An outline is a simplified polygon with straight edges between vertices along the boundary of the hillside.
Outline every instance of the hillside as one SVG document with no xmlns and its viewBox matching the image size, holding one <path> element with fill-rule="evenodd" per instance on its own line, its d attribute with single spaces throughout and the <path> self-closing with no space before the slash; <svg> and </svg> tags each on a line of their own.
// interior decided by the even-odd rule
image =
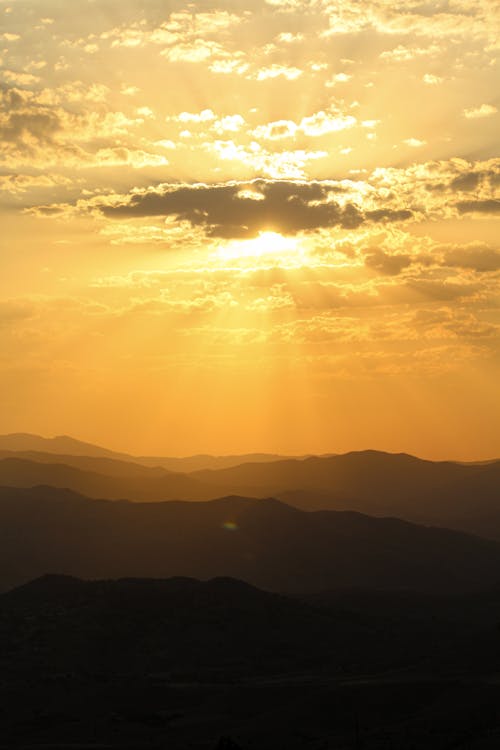
<svg viewBox="0 0 500 750">
<path fill-rule="evenodd" d="M 172 499 L 208 499 L 214 496 L 214 489 L 210 487 L 205 488 L 202 483 L 188 475 L 174 473 L 159 469 L 147 468 L 103 458 L 70 458 L 69 463 L 65 463 L 65 457 L 54 456 L 54 461 L 63 461 L 57 463 L 42 461 L 37 457 L 33 460 L 18 458 L 16 453 L 14 457 L 0 458 L 0 486 L 29 487 L 44 485 L 69 489 L 95 498 L 118 499 L 129 498 L 139 501 L 158 501 Z M 101 473 L 93 469 L 99 469 Z"/>
<path fill-rule="evenodd" d="M 415 525 L 395 519 L 374 518 L 351 512 L 302 512 L 277 501 L 230 497 L 208 502 L 133 503 L 92 500 L 67 491 L 44 487 L 31 489 L 1 488 L 0 493 L 0 585 L 4 588 L 50 572 L 90 578 L 189 576 L 199 578 L 231 576 L 268 590 L 283 592 L 310 592 L 349 587 L 446 591 L 483 588 L 500 584 L 500 545 L 461 533 Z"/>
<path fill-rule="evenodd" d="M 2 742 L 5 748 L 157 748 L 213 750 L 272 750 L 285 746 L 287 750 L 364 747 L 369 750 L 391 747 L 410 747 L 440 750 L 445 746 L 461 747 L 465 736 L 471 747 L 494 748 L 498 743 L 498 685 L 494 675 L 500 666 L 497 624 L 500 614 L 499 593 L 449 597 L 420 596 L 412 593 L 347 591 L 303 601 L 261 591 L 235 579 L 104 580 L 91 582 L 63 576 L 45 576 L 0 596 Z"/>
<path fill-rule="evenodd" d="M 191 476 L 205 485 L 213 484 L 218 494 L 223 490 L 251 496 L 275 496 L 298 508 L 306 510 L 351 510 L 378 516 L 394 516 L 419 523 L 435 524 L 500 539 L 500 461 L 483 464 L 463 464 L 452 462 L 431 462 L 404 454 L 390 454 L 374 451 L 364 451 L 329 457 L 313 457 L 300 461 L 282 461 L 271 464 L 249 464 L 220 471 L 195 472 Z"/>
</svg>

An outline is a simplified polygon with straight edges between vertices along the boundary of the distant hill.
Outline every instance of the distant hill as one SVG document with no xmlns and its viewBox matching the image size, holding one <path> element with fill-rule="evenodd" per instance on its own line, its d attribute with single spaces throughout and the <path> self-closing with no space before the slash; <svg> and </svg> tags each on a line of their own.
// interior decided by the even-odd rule
<svg viewBox="0 0 500 750">
<path fill-rule="evenodd" d="M 170 473 L 167 469 L 157 466 L 148 466 L 131 461 L 105 457 L 94 457 L 82 455 L 63 454 L 35 451 L 18 451 L 0 450 L 0 461 L 7 459 L 15 459 L 33 463 L 62 465 L 86 472 L 90 472 L 112 477 L 131 478 L 153 478 L 164 477 Z"/>
<path fill-rule="evenodd" d="M 217 456 L 206 454 L 201 454 L 184 457 L 164 457 L 136 456 L 121 452 L 117 452 L 66 436 L 58 436 L 51 439 L 28 433 L 14 433 L 0 436 L 0 452 L 21 452 L 25 454 L 32 452 L 40 454 L 53 454 L 60 457 L 69 456 L 75 456 L 113 459 L 119 461 L 138 464 L 155 468 L 160 467 L 170 471 L 183 473 L 208 469 L 221 469 L 251 462 L 267 463 L 285 459 L 285 458 L 299 460 L 308 456 L 290 456 L 286 457 L 275 454 L 259 453 Z"/>
<path fill-rule="evenodd" d="M 6 588 L 46 573 L 54 572 L 88 578 L 188 576 L 198 578 L 231 576 L 268 590 L 283 592 L 310 592 L 349 587 L 435 591 L 478 589 L 500 584 L 500 544 L 457 532 L 420 526 L 393 519 L 374 518 L 351 512 L 302 512 L 277 501 L 231 497 L 203 503 L 174 502 L 145 504 L 91 500 L 68 491 L 43 487 L 31 489 L 1 488 L 0 493 L 0 586 Z"/>
<path fill-rule="evenodd" d="M 134 458 L 134 460 L 148 466 L 161 466 L 171 471 L 183 472 L 188 473 L 203 470 L 216 470 L 223 469 L 250 463 L 273 463 L 277 461 L 290 460 L 295 460 L 299 461 L 309 457 L 308 455 L 302 456 L 285 456 L 277 454 L 257 453 L 241 454 L 216 456 L 207 454 L 202 454 L 184 457 L 144 457 Z"/>
<path fill-rule="evenodd" d="M 224 469 L 198 471 L 185 474 L 106 457 L 73 456 L 34 452 L 9 452 L 0 450 L 0 485 L 23 487 L 46 485 L 70 489 L 90 497 L 108 499 L 128 499 L 142 502 L 176 500 L 197 501 L 214 499 L 227 495 L 258 497 L 275 497 L 301 510 L 350 510 L 375 516 L 391 516 L 414 522 L 442 526 L 478 534 L 489 538 L 500 539 L 500 461 L 468 464 L 426 461 L 404 454 L 389 454 L 371 451 L 326 457 L 316 457 L 260 463 L 249 463 Z"/>
<path fill-rule="evenodd" d="M 209 499 L 218 494 L 213 487 L 205 487 L 197 480 L 188 475 L 169 472 L 163 469 L 154 469 L 103 458 L 70 457 L 67 463 L 50 463 L 40 460 L 40 453 L 32 460 L 17 457 L 18 454 L 11 454 L 16 457 L 0 458 L 0 485 L 16 487 L 29 487 L 44 485 L 70 489 L 94 498 L 118 499 L 130 498 L 139 501 L 158 501 L 170 499 Z M 95 467 L 101 471 L 82 469 L 77 466 Z M 52 461 L 65 461 L 65 457 L 54 456 Z"/>
<path fill-rule="evenodd" d="M 102 447 L 78 440 L 68 436 L 57 436 L 53 438 L 46 438 L 36 435 L 28 433 L 14 433 L 0 436 L 0 450 L 15 451 L 34 451 L 58 454 L 78 455 L 82 456 L 115 458 L 123 460 L 129 460 L 132 458 L 125 454 L 112 451 Z"/>
<path fill-rule="evenodd" d="M 252 496 L 275 496 L 296 507 L 307 510 L 352 510 L 378 516 L 395 516 L 420 523 L 435 524 L 468 531 L 500 539 L 500 461 L 477 464 L 426 461 L 406 454 L 390 454 L 374 451 L 364 451 L 329 457 L 312 457 L 299 461 L 281 461 L 270 464 L 248 464 L 219 471 L 197 471 L 190 476 L 206 486 L 212 482 L 218 495 L 223 491 Z"/>
</svg>

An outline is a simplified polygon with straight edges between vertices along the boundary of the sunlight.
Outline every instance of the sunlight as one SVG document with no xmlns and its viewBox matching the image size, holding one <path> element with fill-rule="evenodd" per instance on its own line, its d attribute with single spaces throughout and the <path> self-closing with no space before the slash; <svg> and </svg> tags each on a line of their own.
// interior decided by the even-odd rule
<svg viewBox="0 0 500 750">
<path fill-rule="evenodd" d="M 236 240 L 232 241 L 226 245 L 218 247 L 218 255 L 225 260 L 235 259 L 256 258 L 260 258 L 264 256 L 279 256 L 302 255 L 304 251 L 297 238 L 291 237 L 285 237 L 278 233 L 271 231 L 265 231 L 259 233 L 258 237 L 247 240 Z"/>
</svg>

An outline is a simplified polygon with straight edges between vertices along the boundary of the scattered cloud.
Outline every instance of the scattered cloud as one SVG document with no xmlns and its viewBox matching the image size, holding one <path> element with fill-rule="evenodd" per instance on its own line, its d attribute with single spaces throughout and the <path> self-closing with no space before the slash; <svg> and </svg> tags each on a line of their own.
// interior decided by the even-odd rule
<svg viewBox="0 0 500 750">
<path fill-rule="evenodd" d="M 477 107 L 468 108 L 464 109 L 464 115 L 466 119 L 480 119 L 492 116 L 498 112 L 498 108 L 493 105 L 489 104 L 483 104 Z"/>
</svg>

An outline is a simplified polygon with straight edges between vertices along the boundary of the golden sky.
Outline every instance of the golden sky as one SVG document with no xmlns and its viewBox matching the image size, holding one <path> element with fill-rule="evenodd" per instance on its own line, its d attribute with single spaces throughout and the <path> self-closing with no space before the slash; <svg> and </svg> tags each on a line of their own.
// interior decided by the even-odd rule
<svg viewBox="0 0 500 750">
<path fill-rule="evenodd" d="M 498 233 L 500 210 L 500 5 L 497 0 L 219 0 L 187 3 L 145 0 L 0 0 L 0 431 L 63 433 L 137 453 L 331 452 L 371 448 L 415 453 L 424 457 L 472 459 L 500 456 L 500 251 Z"/>
</svg>

